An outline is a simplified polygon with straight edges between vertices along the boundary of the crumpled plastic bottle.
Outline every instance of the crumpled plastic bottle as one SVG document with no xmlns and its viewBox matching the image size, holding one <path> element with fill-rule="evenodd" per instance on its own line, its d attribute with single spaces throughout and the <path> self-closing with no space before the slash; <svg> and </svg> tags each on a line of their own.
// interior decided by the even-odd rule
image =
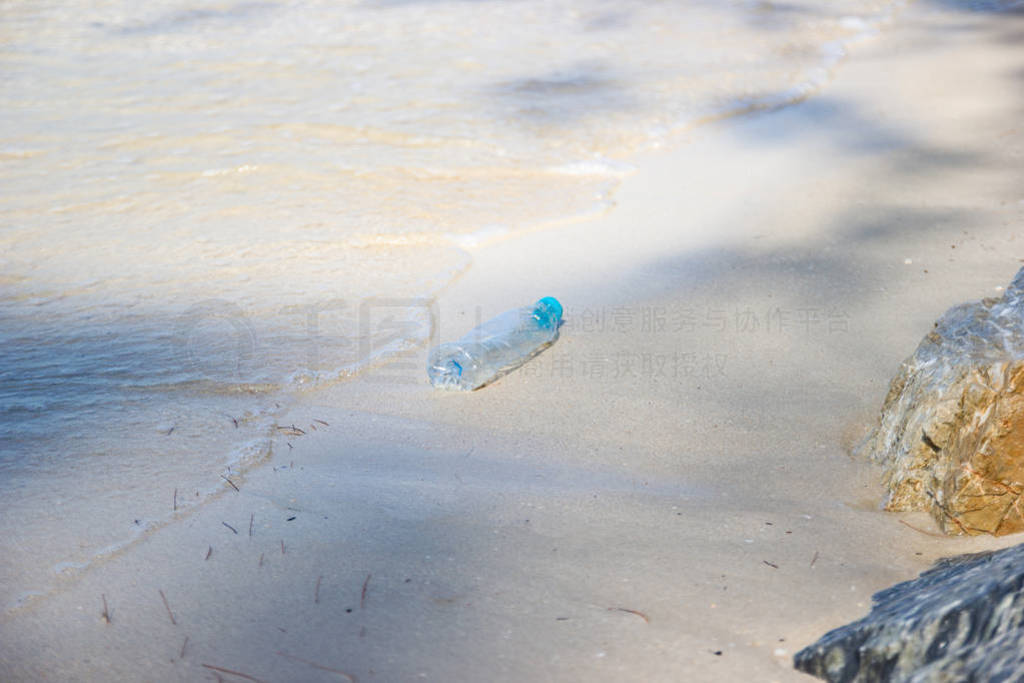
<svg viewBox="0 0 1024 683">
<path fill-rule="evenodd" d="M 554 297 L 544 297 L 533 305 L 507 311 L 481 325 L 456 342 L 443 343 L 431 350 L 428 359 L 427 372 L 431 383 L 435 388 L 452 390 L 471 391 L 481 387 L 519 367 L 556 340 L 563 311 L 561 304 Z"/>
</svg>

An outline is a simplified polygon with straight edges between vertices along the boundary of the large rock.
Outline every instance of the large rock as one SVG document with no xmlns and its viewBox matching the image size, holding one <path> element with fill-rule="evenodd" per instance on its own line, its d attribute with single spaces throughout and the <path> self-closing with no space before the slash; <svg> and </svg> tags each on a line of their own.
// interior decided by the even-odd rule
<svg viewBox="0 0 1024 683">
<path fill-rule="evenodd" d="M 1022 267 L 1003 296 L 960 305 L 946 311 L 892 380 L 878 426 L 863 444 L 871 457 L 886 466 L 887 506 L 889 510 L 928 510 L 946 533 L 963 534 L 989 533 L 1000 535 L 1024 530 L 1024 313 L 1024 271 Z"/>
<path fill-rule="evenodd" d="M 873 611 L 863 619 L 832 631 L 794 656 L 795 668 L 833 682 L 891 681 L 921 683 L 941 681 L 1024 681 L 1024 544 L 1004 550 L 943 560 L 915 580 L 902 583 L 875 594 Z"/>
</svg>

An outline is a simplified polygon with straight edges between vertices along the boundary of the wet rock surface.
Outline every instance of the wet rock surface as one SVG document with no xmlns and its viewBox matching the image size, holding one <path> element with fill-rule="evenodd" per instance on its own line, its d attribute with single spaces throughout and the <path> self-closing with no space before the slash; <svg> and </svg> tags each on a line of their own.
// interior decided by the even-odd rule
<svg viewBox="0 0 1024 683">
<path fill-rule="evenodd" d="M 884 401 L 879 425 L 865 441 L 862 450 L 886 468 L 887 509 L 896 511 L 919 510 L 929 511 L 944 531 L 953 534 L 1004 534 L 1024 531 L 1024 323 L 1024 268 L 1020 270 L 1002 297 L 959 305 L 944 313 L 910 358 L 903 362 Z"/>
<path fill-rule="evenodd" d="M 938 681 L 1024 681 L 1024 544 L 1005 550 L 946 559 L 914 580 L 902 583 L 875 594 L 873 611 L 861 620 L 832 631 L 794 656 L 794 664 L 797 669 L 833 682 L 904 681 L 918 683 Z"/>
</svg>

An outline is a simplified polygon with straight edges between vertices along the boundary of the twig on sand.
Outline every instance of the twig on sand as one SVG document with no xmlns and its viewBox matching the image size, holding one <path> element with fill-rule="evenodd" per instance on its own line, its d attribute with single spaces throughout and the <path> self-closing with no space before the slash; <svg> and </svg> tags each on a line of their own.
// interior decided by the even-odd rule
<svg viewBox="0 0 1024 683">
<path fill-rule="evenodd" d="M 179 658 L 179 659 L 183 659 L 185 655 L 187 645 L 189 640 L 189 636 L 186 636 L 180 651 Z"/>
<path fill-rule="evenodd" d="M 286 435 L 291 436 L 301 436 L 307 433 L 293 424 L 289 426 L 282 426 L 278 425 L 276 429 Z"/>
<path fill-rule="evenodd" d="M 158 590 L 170 619 L 171 623 L 176 626 L 177 624 L 166 597 L 162 590 Z"/>
<path fill-rule="evenodd" d="M 177 511 L 177 488 L 174 489 L 173 498 L 173 511 Z"/>
<path fill-rule="evenodd" d="M 280 542 L 281 552 L 283 556 L 286 552 L 285 545 L 283 539 L 282 538 Z"/>
<path fill-rule="evenodd" d="M 909 528 L 918 532 L 935 538 L 948 539 L 949 537 L 945 535 L 928 531 L 917 527 L 903 520 L 896 520 Z"/>
<path fill-rule="evenodd" d="M 616 607 L 609 607 L 607 611 L 619 611 L 635 615 L 639 617 L 645 621 L 645 623 L 649 623 L 649 619 L 647 615 L 640 611 L 628 608 Z"/>
<path fill-rule="evenodd" d="M 231 486 L 236 492 L 240 492 L 240 490 L 238 486 L 227 477 L 223 475 L 220 475 L 227 483 L 231 485 Z"/>
<path fill-rule="evenodd" d="M 814 566 L 819 556 L 819 552 L 815 550 L 815 552 L 810 563 L 810 568 Z"/>
<path fill-rule="evenodd" d="M 319 575 L 316 582 L 314 597 L 314 603 L 319 605 L 319 592 L 321 583 L 323 576 Z"/>
<path fill-rule="evenodd" d="M 779 565 L 776 564 L 763 559 L 762 562 L 766 565 L 775 569 L 779 569 Z"/>
<path fill-rule="evenodd" d="M 357 683 L 357 679 L 356 677 L 341 670 L 321 665 L 316 663 L 281 651 L 276 651 L 278 655 L 291 660 L 302 663 L 317 669 L 337 674 L 345 678 L 352 683 Z"/>
<path fill-rule="evenodd" d="M 208 551 L 204 559 L 205 560 L 209 560 L 212 555 L 212 545 L 208 546 Z"/>
<path fill-rule="evenodd" d="M 230 525 L 223 521 L 222 520 L 222 524 L 229 529 L 235 534 L 237 535 L 238 533 L 236 529 Z"/>
<path fill-rule="evenodd" d="M 329 426 L 329 423 L 323 420 L 314 418 L 313 421 L 321 424 L 325 426 Z"/>
<path fill-rule="evenodd" d="M 266 683 L 262 680 L 241 672 L 217 666 L 202 663 L 201 666 L 211 670 L 228 674 L 243 678 L 247 680 L 253 681 L 256 683 Z"/>
<path fill-rule="evenodd" d="M 253 529 L 254 519 L 254 513 L 251 513 L 249 528 L 249 534 L 248 532 L 249 537 L 252 537 L 254 533 Z"/>
<path fill-rule="evenodd" d="M 367 593 L 368 587 L 372 574 L 368 574 L 362 586 L 361 596 L 360 603 L 360 609 L 364 609 Z"/>
<path fill-rule="evenodd" d="M 109 612 L 106 598 L 105 594 L 101 594 L 103 605 L 103 611 L 101 616 L 107 624 L 110 624 L 112 620 Z"/>
</svg>

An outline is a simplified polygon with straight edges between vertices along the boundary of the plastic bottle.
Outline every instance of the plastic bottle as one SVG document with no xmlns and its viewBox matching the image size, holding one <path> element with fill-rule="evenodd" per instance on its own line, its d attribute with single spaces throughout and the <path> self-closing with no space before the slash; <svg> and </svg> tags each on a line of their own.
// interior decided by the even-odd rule
<svg viewBox="0 0 1024 683">
<path fill-rule="evenodd" d="M 429 379 L 435 388 L 466 391 L 471 391 L 485 385 L 522 365 L 557 339 L 563 308 L 554 297 L 544 297 L 534 305 L 508 311 L 481 325 L 456 342 L 445 343 L 434 348 L 429 355 L 427 369 Z"/>
</svg>

